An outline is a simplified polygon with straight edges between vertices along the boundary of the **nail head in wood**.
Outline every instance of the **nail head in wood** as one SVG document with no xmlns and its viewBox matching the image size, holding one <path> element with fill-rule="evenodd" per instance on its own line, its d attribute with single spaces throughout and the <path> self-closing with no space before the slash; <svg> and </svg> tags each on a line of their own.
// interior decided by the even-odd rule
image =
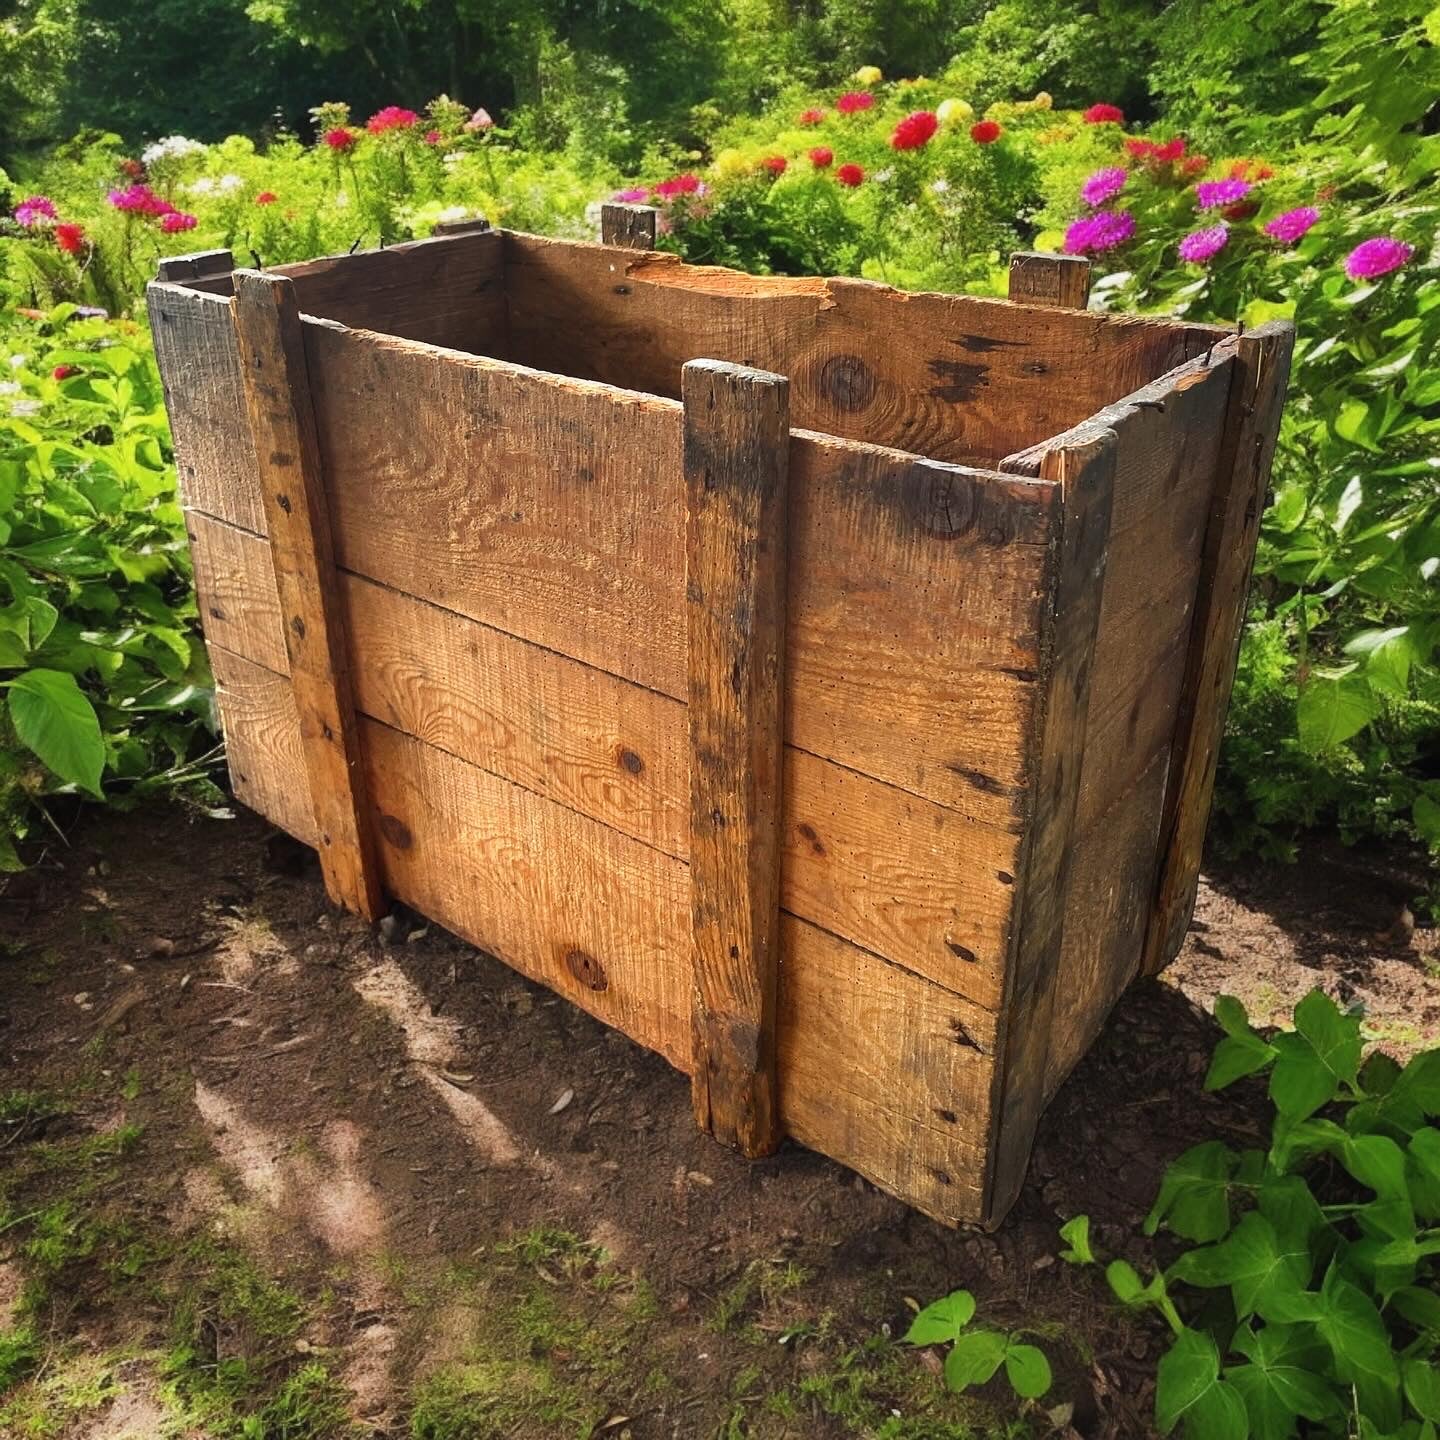
<svg viewBox="0 0 1440 1440">
<path fill-rule="evenodd" d="M 789 448 L 788 381 L 782 376 L 712 361 L 692 361 L 683 367 L 689 726 L 691 774 L 690 873 L 695 995 L 692 1099 L 700 1127 L 750 1157 L 772 1152 L 780 1142 L 776 1065 L 787 492 Z"/>
<path fill-rule="evenodd" d="M 1083 257 L 1039 252 L 1015 252 L 1010 258 L 1008 297 L 1014 303 L 1062 308 L 1085 309 L 1088 303 L 1092 271 L 1091 261 Z"/>
</svg>

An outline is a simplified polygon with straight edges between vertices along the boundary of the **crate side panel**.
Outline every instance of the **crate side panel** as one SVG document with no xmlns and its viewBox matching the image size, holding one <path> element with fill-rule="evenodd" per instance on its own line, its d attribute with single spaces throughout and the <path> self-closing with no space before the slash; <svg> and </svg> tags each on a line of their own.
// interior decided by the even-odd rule
<svg viewBox="0 0 1440 1440">
<path fill-rule="evenodd" d="M 265 528 L 255 452 L 246 411 L 239 359 L 229 300 L 171 284 L 150 284 L 147 299 L 155 347 L 174 443 L 181 500 L 185 506 L 219 516 L 260 534 Z"/>
<path fill-rule="evenodd" d="M 308 326 L 312 371 L 340 562 L 346 568 L 678 699 L 684 694 L 684 569 L 679 406 L 378 337 Z M 1038 653 L 1039 574 L 1051 522 L 1050 487 L 1005 477 L 990 477 L 824 437 L 796 433 L 792 435 L 786 737 L 793 744 L 986 822 L 1018 830 L 1024 807 L 1025 763 L 1021 747 Z"/>
<path fill-rule="evenodd" d="M 380 721 L 683 860 L 688 849 L 688 773 L 683 704 L 404 594 L 341 572 L 357 707 Z M 998 1003 L 1020 841 L 1013 832 L 970 821 L 953 811 L 788 745 L 783 790 L 782 903 L 788 910 L 990 1009 Z M 206 517 L 190 516 L 199 575 L 222 569 L 225 583 L 202 588 L 202 607 L 214 592 L 223 596 L 223 619 L 209 618 L 210 639 L 279 672 L 288 668 L 267 541 Z"/>
<path fill-rule="evenodd" d="M 791 416 L 793 425 L 959 463 L 983 464 L 1063 430 L 1198 353 L 1221 333 L 1171 320 L 1112 316 L 971 297 L 907 293 L 867 282 L 751 276 L 714 267 L 685 266 L 671 254 L 622 254 L 614 249 L 509 233 L 505 235 L 511 357 L 524 364 L 669 396 L 678 396 L 682 364 L 693 358 L 713 358 L 780 372 L 792 381 Z"/>
</svg>

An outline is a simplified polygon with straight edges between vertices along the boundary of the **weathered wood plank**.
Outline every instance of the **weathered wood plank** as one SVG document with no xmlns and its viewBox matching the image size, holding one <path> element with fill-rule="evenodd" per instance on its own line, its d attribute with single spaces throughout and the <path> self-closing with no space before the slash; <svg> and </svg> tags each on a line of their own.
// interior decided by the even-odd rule
<svg viewBox="0 0 1440 1440">
<path fill-rule="evenodd" d="M 689 769 L 684 704 L 379 585 L 341 572 L 356 707 L 372 717 L 681 859 L 689 854 Z M 975 823 L 947 808 L 787 745 L 783 785 L 782 904 L 792 912 L 990 1009 L 998 1003 L 1020 841 L 1014 832 Z M 223 577 L 202 587 L 202 614 L 208 639 L 284 674 L 289 667 L 267 541 L 199 514 L 189 515 L 198 573 Z M 1147 738 L 1155 724 L 1142 686 L 1146 709 L 1138 733 Z M 205 595 L 221 594 L 223 619 L 206 607 Z"/>
<path fill-rule="evenodd" d="M 1072 834 L 1080 791 L 1081 757 L 1088 716 L 1096 635 L 1099 625 L 1114 496 L 1116 437 L 1107 431 L 1074 446 L 1056 447 L 1046 454 L 1043 474 L 1060 485 L 1066 504 L 1051 598 L 1051 622 L 1041 684 L 1045 695 L 1038 709 L 1034 744 L 1037 757 L 1036 803 L 1017 882 L 1017 921 L 1001 1015 L 1003 1045 L 996 1062 L 993 1136 L 985 1204 L 986 1217 L 997 1223 L 1010 1208 L 1023 1182 L 1036 1129 L 1045 1098 L 1046 1060 L 1058 981 L 1073 853 Z"/>
<path fill-rule="evenodd" d="M 658 215 L 656 208 L 652 206 L 606 202 L 601 205 L 601 240 L 604 245 L 648 251 L 655 250 Z"/>
<path fill-rule="evenodd" d="M 779 1145 L 775 1058 L 779 933 L 780 848 L 789 446 L 788 382 L 780 376 L 701 359 L 686 364 L 683 383 L 690 774 L 690 887 L 695 980 L 693 1102 L 700 1127 L 748 1156 L 768 1154 Z"/>
<path fill-rule="evenodd" d="M 1017 305 L 979 297 L 912 294 L 861 281 L 756 277 L 716 268 L 688 266 L 665 252 L 637 255 L 618 270 L 614 249 L 505 233 L 511 357 L 526 365 L 673 397 L 679 394 L 682 364 L 697 354 L 787 374 L 792 382 L 791 415 L 794 426 L 897 448 L 948 462 L 982 464 L 1058 433 L 1203 350 L 1223 331 L 1169 321 Z"/>
<path fill-rule="evenodd" d="M 433 237 L 448 237 L 458 235 L 486 233 L 493 229 L 489 220 L 483 216 L 473 215 L 468 218 L 457 220 L 442 220 L 435 222 L 431 232 Z"/>
<path fill-rule="evenodd" d="M 1084 310 L 1088 302 L 1092 267 L 1090 261 L 1083 257 L 1040 252 L 1014 252 L 1010 258 L 1008 281 L 1008 297 L 1011 302 L 1036 306 L 1051 306 Z"/>
<path fill-rule="evenodd" d="M 157 267 L 157 276 L 160 281 L 180 283 L 230 273 L 234 267 L 233 255 L 229 249 L 217 249 L 161 258 Z"/>
<path fill-rule="evenodd" d="M 1161 829 L 1158 877 L 1142 963 L 1145 973 L 1158 973 L 1178 952 L 1193 911 L 1204 839 L 1213 797 L 1216 768 L 1244 622 L 1246 598 L 1290 368 L 1295 331 L 1289 323 L 1271 323 L 1237 339 L 1235 367 L 1225 425 L 1209 507 L 1194 610 L 1194 622 L 1180 698 Z"/>
<path fill-rule="evenodd" d="M 300 318 L 290 280 L 242 270 L 235 276 L 234 321 L 278 594 L 327 891 L 334 900 L 373 920 L 384 910 L 361 780 L 359 742 L 349 678 L 349 661 L 331 543 L 329 512 L 312 408 Z"/>
</svg>

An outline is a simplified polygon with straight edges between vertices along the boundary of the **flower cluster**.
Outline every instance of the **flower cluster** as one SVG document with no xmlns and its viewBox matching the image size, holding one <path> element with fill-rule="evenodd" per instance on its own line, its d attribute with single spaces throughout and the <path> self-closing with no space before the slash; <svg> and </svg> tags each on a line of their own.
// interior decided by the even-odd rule
<svg viewBox="0 0 1440 1440">
<path fill-rule="evenodd" d="M 1097 254 L 1116 248 L 1131 239 L 1136 230 L 1135 217 L 1128 211 L 1110 211 L 1102 210 L 1073 222 L 1066 231 L 1063 247 L 1065 253 L 1075 255 Z"/>
<path fill-rule="evenodd" d="M 367 120 L 366 130 L 374 136 L 397 130 L 407 130 L 417 126 L 419 119 L 417 112 L 397 105 L 384 106 Z"/>
<path fill-rule="evenodd" d="M 1344 266 L 1347 276 L 1354 281 L 1376 279 L 1397 270 L 1407 263 L 1414 253 L 1414 248 L 1410 244 L 1388 236 L 1369 238 L 1353 249 L 1347 257 Z"/>
<path fill-rule="evenodd" d="M 178 135 L 173 135 L 154 142 L 142 150 L 140 159 L 144 166 L 153 167 L 164 162 L 182 160 L 190 156 L 204 154 L 207 148 L 203 143 Z"/>
<path fill-rule="evenodd" d="M 129 215 L 138 215 L 158 220 L 162 233 L 171 234 L 195 228 L 198 222 L 195 215 L 181 211 L 145 183 L 135 183 L 122 190 L 111 190 L 107 197 L 112 207 Z"/>
<path fill-rule="evenodd" d="M 1097 207 L 1106 204 L 1123 190 L 1128 180 L 1128 172 L 1122 167 L 1107 167 L 1092 173 L 1082 185 L 1080 195 L 1084 204 L 1091 207 Z"/>
<path fill-rule="evenodd" d="M 58 219 L 58 213 L 54 202 L 45 196 L 35 195 L 21 202 L 14 211 L 14 221 L 25 228 L 44 228 Z"/>
<path fill-rule="evenodd" d="M 1102 102 L 1094 104 L 1083 112 L 1082 117 L 1084 123 L 1092 125 L 1103 124 L 1124 124 L 1124 115 L 1121 109 L 1112 104 Z"/>
<path fill-rule="evenodd" d="M 939 119 L 933 111 L 914 111 L 896 124 L 891 137 L 891 146 L 898 151 L 916 150 L 923 147 L 933 138 L 939 128 Z"/>
<path fill-rule="evenodd" d="M 874 97 L 869 91 L 850 91 L 840 95 L 835 102 L 836 111 L 842 115 L 853 115 L 868 111 L 874 107 Z"/>
<path fill-rule="evenodd" d="M 1195 186 L 1196 202 L 1200 209 L 1205 210 L 1225 207 L 1244 200 L 1251 193 L 1253 186 L 1246 179 L 1230 178 L 1216 181 L 1202 182 Z"/>
</svg>

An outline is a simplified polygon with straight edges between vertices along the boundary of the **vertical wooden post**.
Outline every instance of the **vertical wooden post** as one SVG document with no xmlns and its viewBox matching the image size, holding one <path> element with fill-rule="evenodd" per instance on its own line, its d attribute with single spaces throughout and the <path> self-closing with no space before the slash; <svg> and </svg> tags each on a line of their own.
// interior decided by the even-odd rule
<svg viewBox="0 0 1440 1440">
<path fill-rule="evenodd" d="M 260 475 L 262 498 L 319 841 L 322 869 L 330 898 L 374 920 L 385 907 L 364 802 L 361 759 L 320 454 L 311 399 L 302 327 L 291 279 L 242 269 L 236 273 L 233 311 L 247 408 Z"/>
<path fill-rule="evenodd" d="M 601 232 L 602 244 L 644 250 L 654 250 L 656 241 L 658 213 L 653 206 L 606 202 L 601 206 Z"/>
<path fill-rule="evenodd" d="M 687 511 L 688 712 L 691 768 L 690 869 L 695 997 L 692 1097 L 699 1126 L 750 1157 L 769 1153 L 779 1145 L 776 1063 L 788 453 L 788 381 L 782 376 L 715 361 L 696 360 L 683 366 L 684 459 Z"/>
<path fill-rule="evenodd" d="M 156 274 L 160 280 L 167 282 L 181 282 L 205 278 L 230 272 L 235 267 L 232 252 L 226 248 L 160 258 Z"/>
<path fill-rule="evenodd" d="M 1172 960 L 1183 942 L 1193 912 L 1221 742 L 1244 625 L 1247 595 L 1290 366 L 1295 331 L 1289 322 L 1272 322 L 1236 339 L 1236 364 L 1203 552 L 1186 671 L 1180 698 L 1161 826 L 1158 876 L 1142 960 L 1142 973 L 1156 974 Z"/>
<path fill-rule="evenodd" d="M 984 1214 L 987 1225 L 1000 1222 L 1022 1187 L 1046 1093 L 1047 1063 L 1072 852 L 1071 837 L 1078 804 L 1091 681 L 1111 529 L 1117 437 L 1110 429 L 1076 445 L 1048 450 L 1041 459 L 1041 477 L 1061 484 L 1063 499 L 1062 525 L 1036 704 L 1033 809 L 1019 869 L 1009 975 L 1002 1010 L 1001 1048 L 997 1055 L 990 1163 L 986 1180 Z"/>
<path fill-rule="evenodd" d="M 463 220 L 437 221 L 432 228 L 432 238 L 444 238 L 458 235 L 489 232 L 491 228 L 490 222 L 485 217 L 473 216 Z"/>
<path fill-rule="evenodd" d="M 1031 305 L 1083 309 L 1087 307 L 1091 276 L 1091 261 L 1082 257 L 1040 252 L 1016 252 L 1011 255 L 1008 282 L 1008 299 L 1013 302 Z"/>
</svg>

